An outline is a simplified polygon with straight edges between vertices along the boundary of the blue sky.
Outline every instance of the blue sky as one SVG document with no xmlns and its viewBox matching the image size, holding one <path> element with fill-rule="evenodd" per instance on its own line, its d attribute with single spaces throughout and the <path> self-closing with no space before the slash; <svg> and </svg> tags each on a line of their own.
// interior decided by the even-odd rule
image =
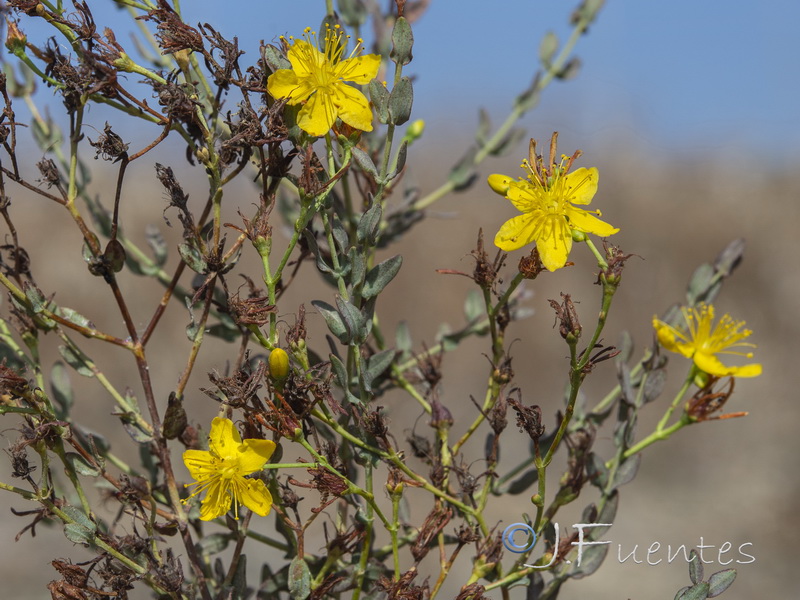
<svg viewBox="0 0 800 600">
<path fill-rule="evenodd" d="M 633 138 L 647 146 L 668 152 L 717 153 L 740 147 L 743 154 L 774 160 L 796 159 L 800 152 L 800 56 L 795 29 L 800 19 L 800 3 L 795 0 L 734 1 L 660 0 L 608 0 L 595 25 L 576 47 L 584 66 L 576 80 L 552 86 L 544 95 L 541 108 L 525 117 L 524 126 L 537 137 L 546 137 L 551 123 L 589 138 Z M 416 116 L 439 120 L 444 129 L 456 131 L 473 128 L 478 106 L 485 106 L 499 121 L 515 94 L 526 87 L 537 65 L 538 44 L 545 32 L 553 30 L 563 42 L 569 34 L 568 17 L 576 2 L 529 0 L 433 0 L 427 13 L 415 26 L 415 59 L 405 72 L 417 75 L 415 87 Z M 190 23 L 209 22 L 225 35 L 238 35 L 246 64 L 254 60 L 259 40 L 274 41 L 279 34 L 299 35 L 305 26 L 319 27 L 325 0 L 182 0 L 184 18 Z M 115 12 L 106 2 L 89 1 L 102 27 Z"/>
</svg>

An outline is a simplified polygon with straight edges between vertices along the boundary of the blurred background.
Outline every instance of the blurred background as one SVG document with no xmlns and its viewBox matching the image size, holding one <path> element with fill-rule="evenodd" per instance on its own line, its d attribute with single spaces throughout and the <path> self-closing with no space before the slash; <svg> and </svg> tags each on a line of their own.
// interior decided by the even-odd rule
<svg viewBox="0 0 800 600">
<path fill-rule="evenodd" d="M 640 476 L 622 490 L 619 514 L 606 538 L 614 542 L 600 572 L 565 586 L 560 599 L 671 598 L 689 579 L 684 561 L 652 565 L 617 560 L 637 548 L 640 561 L 652 543 L 690 546 L 731 544 L 734 550 L 746 542 L 754 563 L 737 565 L 739 576 L 725 599 L 793 598 L 800 589 L 791 576 L 800 484 L 796 464 L 800 410 L 792 376 L 800 283 L 795 265 L 800 249 L 796 230 L 800 217 L 800 130 L 798 53 L 794 28 L 800 17 L 800 4 L 790 0 L 747 3 L 648 2 L 611 0 L 575 49 L 583 64 L 576 78 L 549 86 L 539 107 L 521 120 L 529 135 L 543 141 L 558 130 L 560 152 L 585 151 L 580 165 L 600 168 L 600 190 L 594 201 L 607 221 L 622 229 L 612 241 L 640 257 L 630 259 L 604 337 L 611 344 L 628 328 L 641 350 L 652 341 L 651 317 L 682 299 L 686 282 L 699 262 L 710 261 L 734 238 L 746 239 L 745 259 L 716 302 L 720 311 L 747 321 L 765 374 L 754 380 L 739 380 L 725 411 L 749 411 L 747 418 L 699 424 L 645 451 Z M 568 37 L 571 2 L 508 1 L 495 3 L 434 1 L 414 27 L 414 60 L 404 71 L 415 76 L 415 117 L 426 120 L 426 134 L 411 150 L 406 177 L 425 193 L 439 186 L 473 139 L 480 106 L 499 124 L 538 66 L 538 42 L 551 29 L 562 42 Z M 482 183 L 493 171 L 516 176 L 527 141 L 505 157 L 485 162 L 476 186 L 432 205 L 428 219 L 411 231 L 399 249 L 406 261 L 379 310 L 386 332 L 406 319 L 417 350 L 432 340 L 442 320 L 457 329 L 469 280 L 435 273 L 435 269 L 472 270 L 471 250 L 481 227 L 489 240 L 515 209 Z M 593 315 L 599 300 L 588 254 L 573 254 L 577 266 L 537 280 L 527 303 L 534 315 L 512 326 L 514 368 L 526 402 L 541 404 L 549 426 L 560 404 L 568 364 L 547 300 L 570 292 L 585 315 Z M 80 236 L 56 206 L 12 188 L 12 212 L 38 284 L 61 303 L 89 316 L 99 327 L 122 333 L 116 315 L 102 313 L 109 297 L 103 281 L 89 275 L 80 257 Z M 276 43 L 278 35 L 299 35 L 305 26 L 317 26 L 325 7 L 323 1 L 259 2 L 194 0 L 182 2 L 187 23 L 209 22 L 225 36 L 238 35 L 244 66 L 256 60 L 259 40 Z M 53 557 L 81 557 L 56 528 L 38 527 L 36 537 L 13 538 L 28 520 L 13 516 L 7 507 L 28 508 L 13 496 L 0 495 L 1 598 L 49 598 L 45 585 L 57 575 L 49 564 Z M 161 215 L 166 199 L 152 172 L 156 160 L 172 167 L 195 203 L 205 200 L 202 170 L 188 167 L 177 139 L 171 147 L 160 147 L 129 170 L 121 215 L 129 237 L 141 241 L 148 222 L 174 240 Z M 455 411 L 455 428 L 465 428 L 475 415 L 469 396 L 481 397 L 487 371 L 485 339 L 472 340 L 445 357 L 442 399 Z M 170 321 L 153 340 L 154 383 L 162 401 L 178 379 L 190 346 L 182 329 L 189 323 L 186 309 L 176 304 L 166 312 Z M 217 407 L 200 391 L 212 367 L 223 373 L 234 348 L 217 341 L 202 353 L 187 393 L 191 420 L 205 424 Z M 112 437 L 121 455 L 136 459 L 135 447 L 109 417 L 110 404 L 95 382 L 72 376 L 92 426 Z M 157 284 L 124 272 L 121 285 L 138 300 L 134 316 L 143 328 L 161 294 Z M 141 394 L 127 358 L 80 342 L 120 386 Z M 428 427 L 409 397 L 382 398 L 393 426 L 404 432 Z M 291 290 L 280 310 L 290 326 L 298 303 L 333 295 L 305 271 L 306 282 Z M 258 193 L 243 182 L 226 194 L 227 220 L 237 222 L 236 210 L 251 214 Z M 525 494 L 498 500 L 493 519 L 506 525 L 532 510 Z M 614 381 L 613 365 L 606 363 L 583 386 L 590 403 L 603 396 Z M 88 1 L 99 25 L 132 29 L 110 2 Z M 98 160 L 93 191 L 110 203 L 116 168 Z M 60 101 L 41 86 L 36 99 L 66 128 Z M 158 132 L 114 128 L 137 148 Z M 639 427 L 642 435 L 658 420 L 670 390 Z M 110 114 L 93 107 L 86 121 L 101 131 Z M 324 344 L 320 317 L 310 313 L 312 344 Z M 686 365 L 677 356 L 670 362 L 672 379 L 681 379 Z M 455 597 L 459 582 L 455 574 L 440 598 Z M 29 179 L 42 152 L 30 144 Z M 517 457 L 528 448 L 523 440 L 503 451 Z M 258 264 L 246 255 L 241 264 L 257 278 Z M 707 573 L 723 568 L 712 549 Z M 0 460 L 0 481 L 10 481 L 8 462 Z M 568 511 L 560 522 L 563 528 L 580 520 Z M 482 455 L 482 437 L 477 436 L 471 456 Z M 24 105 L 16 103 L 19 121 L 26 121 Z M 32 28 L 24 30 L 32 41 L 43 41 Z M 173 242 L 168 269 L 177 261 Z M 117 38 L 127 47 L 130 39 L 118 31 Z M 17 436 L 5 430 L 6 446 Z M 522 253 L 509 257 L 512 269 Z"/>
</svg>

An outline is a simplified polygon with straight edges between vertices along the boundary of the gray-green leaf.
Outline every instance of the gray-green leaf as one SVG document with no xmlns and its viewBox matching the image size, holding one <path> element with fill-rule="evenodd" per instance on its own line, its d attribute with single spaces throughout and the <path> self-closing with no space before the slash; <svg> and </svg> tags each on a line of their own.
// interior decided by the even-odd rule
<svg viewBox="0 0 800 600">
<path fill-rule="evenodd" d="M 718 596 L 724 592 L 732 584 L 736 577 L 737 573 L 736 569 L 725 569 L 711 575 L 708 581 L 709 587 L 708 597 L 711 598 Z"/>
<path fill-rule="evenodd" d="M 288 586 L 290 595 L 293 600 L 305 600 L 311 594 L 311 574 L 308 566 L 303 559 L 299 557 L 295 557 L 291 562 L 289 566 Z"/>
<path fill-rule="evenodd" d="M 380 263 L 370 270 L 367 274 L 362 292 L 362 297 L 366 299 L 377 296 L 396 275 L 401 267 L 403 259 L 401 255 L 396 255 Z"/>
<path fill-rule="evenodd" d="M 347 344 L 351 338 L 350 334 L 336 308 L 322 301 L 315 300 L 310 303 L 319 310 L 325 320 L 329 330 L 335 336 L 344 344 Z"/>
</svg>

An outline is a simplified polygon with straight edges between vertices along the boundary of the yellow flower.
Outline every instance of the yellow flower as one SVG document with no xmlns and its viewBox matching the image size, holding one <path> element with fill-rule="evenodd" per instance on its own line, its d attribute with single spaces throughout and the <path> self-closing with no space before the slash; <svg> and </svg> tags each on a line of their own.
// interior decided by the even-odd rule
<svg viewBox="0 0 800 600">
<path fill-rule="evenodd" d="M 361 91 L 343 82 L 348 81 L 363 85 L 368 83 L 376 77 L 381 61 L 380 56 L 374 54 L 358 56 L 361 46 L 361 39 L 349 57 L 342 60 L 346 39 L 338 25 L 325 31 L 324 49 L 320 51 L 315 35 L 308 27 L 305 31 L 305 40 L 293 40 L 286 56 L 292 65 L 292 69 L 281 69 L 269 76 L 266 88 L 275 99 L 288 98 L 289 105 L 304 104 L 298 115 L 298 126 L 313 136 L 322 136 L 329 132 L 337 117 L 352 127 L 364 131 L 372 131 L 372 113 L 367 99 Z"/>
<path fill-rule="evenodd" d="M 551 271 L 561 268 L 566 264 L 573 243 L 573 232 L 591 233 L 604 237 L 620 231 L 590 213 L 600 215 L 599 211 L 587 211 L 572 204 L 588 205 L 598 188 L 598 172 L 596 168 L 581 168 L 571 173 L 567 172 L 577 154 L 571 158 L 563 158 L 560 165 L 553 165 L 551 169 L 545 169 L 540 158 L 533 168 L 526 159 L 521 166 L 529 172 L 528 178 L 515 180 L 507 176 L 496 174 L 488 178 L 489 185 L 495 192 L 508 198 L 522 214 L 507 221 L 500 229 L 495 238 L 495 245 L 505 251 L 511 251 L 535 242 L 544 266 Z"/>
<path fill-rule="evenodd" d="M 752 330 L 744 329 L 745 321 L 734 321 L 727 313 L 713 327 L 714 313 L 713 305 L 700 304 L 699 309 L 681 308 L 689 331 L 685 333 L 653 317 L 653 324 L 660 344 L 668 350 L 692 359 L 699 370 L 718 377 L 728 376 L 753 377 L 760 375 L 763 367 L 759 364 L 751 364 L 738 367 L 727 367 L 717 358 L 717 354 L 731 354 L 752 358 L 754 353 L 728 350 L 728 348 L 741 347 L 756 348 L 754 344 L 740 341 L 751 335 Z"/>
<path fill-rule="evenodd" d="M 232 421 L 228 419 L 218 417 L 212 420 L 208 451 L 190 449 L 184 452 L 183 457 L 185 464 L 196 483 L 185 486 L 196 486 L 195 490 L 184 502 L 204 491 L 208 491 L 201 505 L 201 520 L 210 520 L 228 513 L 233 502 L 235 518 L 238 518 L 238 505 L 243 504 L 258 515 L 265 516 L 269 513 L 273 502 L 271 494 L 262 480 L 245 478 L 245 476 L 260 470 L 271 456 L 276 446 L 274 442 L 269 440 L 247 439 L 243 442 Z"/>
</svg>

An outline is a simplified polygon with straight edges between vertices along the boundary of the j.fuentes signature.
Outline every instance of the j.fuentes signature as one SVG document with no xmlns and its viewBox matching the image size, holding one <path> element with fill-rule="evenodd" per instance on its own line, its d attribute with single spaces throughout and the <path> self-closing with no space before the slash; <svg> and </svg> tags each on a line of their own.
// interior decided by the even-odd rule
<svg viewBox="0 0 800 600">
<path fill-rule="evenodd" d="M 628 549 L 624 551 L 622 544 L 618 544 L 617 558 L 621 564 L 631 559 L 637 564 L 657 565 L 665 561 L 670 565 L 681 553 L 685 562 L 690 562 L 689 549 L 696 548 L 701 563 L 710 564 L 715 562 L 721 565 L 727 565 L 735 562 L 739 564 L 749 564 L 755 562 L 755 557 L 744 550 L 754 545 L 749 542 L 739 544 L 735 551 L 733 544 L 727 541 L 718 546 L 704 543 L 704 539 L 701 535 L 698 545 L 691 546 L 681 545 L 674 548 L 670 545 L 666 544 L 666 557 L 664 553 L 664 545 L 654 540 L 646 549 L 638 544 L 634 545 L 632 550 Z M 537 540 L 536 534 L 531 526 L 525 523 L 513 523 L 504 530 L 502 537 L 505 548 L 514 553 L 525 553 L 533 548 Z M 570 545 L 577 548 L 577 557 L 576 564 L 580 566 L 585 548 L 602 545 L 610 545 L 614 542 L 609 540 L 595 541 L 586 540 L 586 530 L 596 527 L 611 527 L 610 523 L 578 523 L 571 525 L 578 533 L 577 541 L 571 541 Z M 542 565 L 524 564 L 525 567 L 540 569 L 549 568 L 559 560 L 558 554 L 560 529 L 558 523 L 554 523 L 555 537 L 554 546 L 555 550 L 549 563 Z M 515 538 L 520 538 L 519 534 L 525 535 L 525 543 L 520 546 Z M 564 561 L 569 564 L 569 560 Z"/>
</svg>

